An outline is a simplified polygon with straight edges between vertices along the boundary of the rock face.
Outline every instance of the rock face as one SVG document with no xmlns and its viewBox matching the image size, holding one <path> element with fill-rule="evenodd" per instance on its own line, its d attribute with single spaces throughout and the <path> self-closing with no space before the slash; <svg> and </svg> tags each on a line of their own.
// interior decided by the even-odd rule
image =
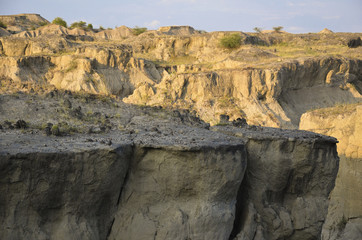
<svg viewBox="0 0 362 240">
<path fill-rule="evenodd" d="M 7 25 L 7 30 L 11 31 L 12 32 L 18 32 L 30 30 L 33 28 L 35 29 L 36 28 L 49 23 L 49 22 L 38 14 L 18 14 L 16 15 L 0 15 L 0 21 Z"/>
<path fill-rule="evenodd" d="M 69 140 L 61 143 L 39 136 L 22 136 L 22 140 L 18 139 L 16 135 L 1 135 L 0 168 L 0 189 L 2 193 L 0 197 L 1 206 L 0 211 L 1 226 L 0 239 L 106 239 L 117 207 L 117 203 L 132 154 L 132 148 L 130 144 L 114 147 L 98 146 L 94 144 L 87 146 L 76 141 Z M 32 141 L 37 142 L 39 146 L 27 146 L 23 143 Z M 73 147 L 79 145 L 78 150 Z M 11 140 L 11 145 L 6 144 Z"/>
<path fill-rule="evenodd" d="M 334 115 L 333 121 L 324 116 L 303 114 L 311 108 L 329 107 L 339 103 L 353 103 L 362 100 L 362 71 L 361 48 L 347 48 L 348 39 L 357 39 L 361 34 L 251 34 L 240 32 L 221 32 L 205 33 L 186 26 L 165 27 L 135 36 L 130 28 L 124 27 L 98 32 L 64 28 L 50 24 L 31 31 L 29 23 L 39 20 L 39 15 L 25 17 L 28 26 L 18 25 L 16 16 L 11 16 L 19 30 L 2 31 L 0 39 L 0 188 L 0 238 L 10 239 L 266 239 L 353 239 L 361 234 L 360 192 L 354 188 L 360 185 L 360 110 Z M 328 197 L 334 185 L 338 167 L 335 139 L 311 133 L 258 127 L 254 125 L 296 128 L 299 126 L 340 138 L 341 167 L 330 205 Z M 218 42 L 232 33 L 240 35 L 240 47 L 233 50 L 223 49 Z M 210 123 L 218 125 L 210 131 Z"/>
<path fill-rule="evenodd" d="M 246 174 L 238 194 L 238 214 L 235 222 L 233 235 L 234 239 L 319 239 L 323 222 L 328 209 L 328 196 L 334 185 L 333 180 L 337 173 L 339 159 L 335 147 L 335 139 L 330 139 L 309 133 L 263 128 L 258 131 L 247 129 L 216 127 L 218 131 L 248 139 L 246 144 L 248 155 L 248 166 Z"/>
<path fill-rule="evenodd" d="M 328 194 L 333 186 L 338 166 L 334 139 L 311 133 L 253 127 L 242 124 L 243 128 L 219 127 L 214 131 L 207 130 L 208 126 L 192 115 L 174 111 L 172 116 L 163 110 L 144 107 L 143 113 L 138 108 L 115 102 L 105 103 L 87 98 L 81 99 L 70 94 L 63 95 L 54 91 L 53 96 L 46 99 L 32 95 L 0 96 L 0 119 L 5 123 L 0 133 L 0 187 L 1 191 L 0 224 L 1 238 L 8 239 L 28 238 L 33 239 L 186 239 L 258 239 L 259 235 L 266 239 L 299 239 L 303 237 L 317 238 L 322 230 L 321 226 L 327 214 Z M 79 129 L 93 121 L 89 112 L 96 109 L 98 118 L 111 130 L 100 133 L 47 136 L 37 129 L 41 119 L 52 122 L 62 130 L 65 118 L 70 128 L 74 126 Z M 26 120 L 27 129 L 11 129 L 12 122 L 6 121 L 15 117 Z M 73 116 L 72 112 L 80 102 L 84 102 L 78 115 Z M 110 115 L 116 111 L 118 116 Z M 14 110 L 5 106 L 13 106 Z"/>
<path fill-rule="evenodd" d="M 353 104 L 355 105 L 339 106 L 339 107 L 317 110 L 304 114 L 301 119 L 300 128 L 336 137 L 340 141 L 337 145 L 340 158 L 340 165 L 335 187 L 331 195 L 331 199 L 327 219 L 323 226 L 322 239 L 359 239 L 362 234 L 362 192 L 361 188 L 355 186 L 362 186 L 362 143 L 361 139 L 362 129 L 362 104 Z"/>
</svg>

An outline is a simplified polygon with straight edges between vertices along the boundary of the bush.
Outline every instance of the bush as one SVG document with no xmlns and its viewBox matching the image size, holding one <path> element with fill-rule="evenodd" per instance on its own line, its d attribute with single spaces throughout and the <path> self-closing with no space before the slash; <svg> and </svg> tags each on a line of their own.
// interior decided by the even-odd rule
<svg viewBox="0 0 362 240">
<path fill-rule="evenodd" d="M 1 20 L 0 23 L 0 27 L 6 29 L 7 27 Z"/>
<path fill-rule="evenodd" d="M 93 30 L 93 25 L 92 24 L 88 24 L 87 27 L 88 30 Z"/>
<path fill-rule="evenodd" d="M 70 28 L 79 28 L 85 30 L 86 28 L 86 22 L 82 21 L 78 21 L 80 22 L 75 22 L 71 24 Z"/>
<path fill-rule="evenodd" d="M 66 28 L 67 28 L 67 24 L 66 21 L 59 17 L 56 17 L 52 22 L 52 24 L 54 24 L 62 26 Z"/>
<path fill-rule="evenodd" d="M 283 28 L 282 26 L 277 26 L 279 27 L 273 27 L 273 29 L 276 33 L 280 33 Z"/>
<path fill-rule="evenodd" d="M 137 36 L 147 31 L 147 28 L 143 27 L 144 28 L 141 28 L 137 26 L 132 29 L 133 30 L 133 34 L 137 35 Z"/>
<path fill-rule="evenodd" d="M 257 27 L 253 28 L 254 31 L 258 33 L 261 33 L 262 31 L 262 29 Z"/>
<path fill-rule="evenodd" d="M 99 30 L 105 30 L 103 26 L 101 26 L 100 25 Z"/>
<path fill-rule="evenodd" d="M 225 36 L 224 37 L 220 39 L 220 45 L 225 48 L 232 49 L 240 47 L 241 43 L 241 38 L 240 34 L 236 33 L 233 34 Z"/>
</svg>

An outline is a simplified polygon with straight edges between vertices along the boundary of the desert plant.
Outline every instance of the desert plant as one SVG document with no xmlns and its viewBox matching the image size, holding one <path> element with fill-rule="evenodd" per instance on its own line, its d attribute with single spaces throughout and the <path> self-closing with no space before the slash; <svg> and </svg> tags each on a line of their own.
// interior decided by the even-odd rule
<svg viewBox="0 0 362 240">
<path fill-rule="evenodd" d="M 221 47 L 225 48 L 232 49 L 240 47 L 241 43 L 241 38 L 240 34 L 236 33 L 233 34 L 225 36 L 220 39 L 220 43 Z"/>
<path fill-rule="evenodd" d="M 101 26 L 100 25 L 99 30 L 105 30 L 103 26 Z"/>
<path fill-rule="evenodd" d="M 71 29 L 75 28 L 79 28 L 84 30 L 86 27 L 86 22 L 82 21 L 78 21 L 80 22 L 75 22 L 71 24 L 70 28 L 73 28 Z"/>
<path fill-rule="evenodd" d="M 136 26 L 132 29 L 133 33 L 133 34 L 137 35 L 137 36 L 147 31 L 147 28 L 143 27 L 143 28 Z"/>
<path fill-rule="evenodd" d="M 0 27 L 6 29 L 7 27 L 1 20 L 0 23 Z"/>
<path fill-rule="evenodd" d="M 59 17 L 56 17 L 52 22 L 52 24 L 54 24 L 62 26 L 66 28 L 67 28 L 67 24 L 66 21 Z"/>
<path fill-rule="evenodd" d="M 273 29 L 276 33 L 280 33 L 283 28 L 282 26 L 277 26 L 279 27 L 273 27 Z"/>
<path fill-rule="evenodd" d="M 262 28 L 254 27 L 253 30 L 258 33 L 261 33 L 262 32 Z"/>
<path fill-rule="evenodd" d="M 89 23 L 86 28 L 88 30 L 93 30 L 93 25 Z"/>
</svg>

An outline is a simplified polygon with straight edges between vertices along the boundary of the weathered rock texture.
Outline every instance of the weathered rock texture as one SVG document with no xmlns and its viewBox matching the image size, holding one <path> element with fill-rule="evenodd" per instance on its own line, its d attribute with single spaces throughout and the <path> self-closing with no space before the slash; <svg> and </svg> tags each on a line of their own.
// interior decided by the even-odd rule
<svg viewBox="0 0 362 240">
<path fill-rule="evenodd" d="M 19 14 L 15 15 L 1 15 L 0 17 L 0 21 L 4 23 L 7 27 L 7 31 L 8 30 L 12 32 L 18 32 L 35 29 L 45 24 L 49 24 L 49 21 L 45 19 L 38 14 Z"/>
<path fill-rule="evenodd" d="M 319 239 L 322 227 L 328 208 L 328 196 L 333 187 L 338 168 L 338 158 L 335 146 L 335 139 L 314 135 L 310 133 L 263 128 L 258 131 L 247 129 L 241 129 L 218 127 L 216 129 L 225 133 L 247 139 L 248 165 L 247 171 L 238 195 L 238 210 L 232 237 L 242 240 L 251 239 Z"/>
<path fill-rule="evenodd" d="M 207 130 L 208 126 L 191 114 L 178 111 L 169 112 L 148 107 L 132 107 L 112 99 L 109 103 L 91 98 L 51 91 L 44 100 L 41 96 L 21 94 L 0 97 L 1 124 L 4 124 L 0 133 L 0 187 L 1 191 L 0 224 L 1 238 L 8 239 L 28 238 L 33 239 L 184 239 L 229 239 L 262 236 L 266 239 L 300 239 L 302 235 L 317 239 L 327 213 L 328 195 L 334 183 L 338 162 L 335 153 L 335 140 L 316 134 L 245 126 L 241 128 L 220 127 L 219 132 Z M 99 126 L 103 132 L 96 134 L 62 134 L 65 126 L 77 129 L 81 133 L 84 125 L 95 129 Z M 49 121 L 59 127 L 62 137 L 46 136 L 47 130 L 42 127 L 41 121 Z M 24 121 L 11 121 L 16 117 L 26 120 L 22 130 L 12 129 Z M 98 111 L 94 123 L 92 111 Z M 81 110 L 76 106 L 83 102 Z"/>
<path fill-rule="evenodd" d="M 82 144 L 80 139 L 60 142 L 53 139 L 45 139 L 41 136 L 22 135 L 20 140 L 15 134 L 1 135 L 0 166 L 0 203 L 0 219 L 1 224 L 0 239 L 106 239 L 116 210 L 119 196 L 132 154 L 132 148 L 130 144 L 115 147 L 105 147 L 100 144 Z M 32 145 L 26 145 L 32 141 Z"/>
<path fill-rule="evenodd" d="M 330 108 L 317 110 L 304 114 L 301 119 L 300 128 L 336 137 L 340 141 L 337 145 L 338 151 L 340 158 L 340 165 L 335 187 L 331 195 L 331 199 L 327 219 L 323 226 L 322 239 L 360 239 L 362 235 L 362 189 L 357 186 L 362 186 L 362 104 L 355 104 Z"/>
</svg>

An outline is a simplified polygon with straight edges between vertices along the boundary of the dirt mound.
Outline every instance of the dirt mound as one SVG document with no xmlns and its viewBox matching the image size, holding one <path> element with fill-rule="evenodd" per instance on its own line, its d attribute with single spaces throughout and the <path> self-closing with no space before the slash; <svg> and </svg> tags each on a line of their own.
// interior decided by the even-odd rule
<svg viewBox="0 0 362 240">
<path fill-rule="evenodd" d="M 323 29 L 323 30 L 318 33 L 323 34 L 330 34 L 334 32 L 326 28 Z"/>
</svg>

